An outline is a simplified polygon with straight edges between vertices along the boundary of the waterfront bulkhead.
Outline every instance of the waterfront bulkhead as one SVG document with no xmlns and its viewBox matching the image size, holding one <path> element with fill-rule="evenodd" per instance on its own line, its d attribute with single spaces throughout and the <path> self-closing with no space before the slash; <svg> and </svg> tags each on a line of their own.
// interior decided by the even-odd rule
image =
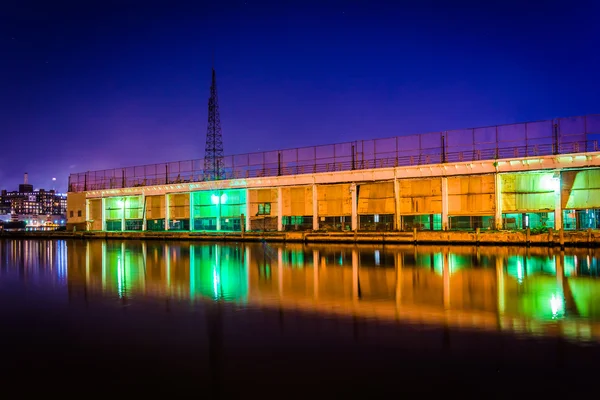
<svg viewBox="0 0 600 400">
<path fill-rule="evenodd" d="M 69 229 L 100 231 L 294 231 L 312 230 L 347 231 L 447 230 L 544 229 L 584 230 L 600 228 L 600 156 L 596 137 L 600 132 L 600 115 L 579 117 L 376 140 L 231 156 L 224 159 L 227 180 L 203 181 L 200 160 L 71 174 L 67 204 Z"/>
</svg>

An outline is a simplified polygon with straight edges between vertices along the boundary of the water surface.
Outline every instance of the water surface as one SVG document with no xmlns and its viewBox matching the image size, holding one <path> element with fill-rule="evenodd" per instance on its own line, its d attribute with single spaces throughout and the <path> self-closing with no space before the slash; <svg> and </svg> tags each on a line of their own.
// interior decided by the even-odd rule
<svg viewBox="0 0 600 400">
<path fill-rule="evenodd" d="M 363 390 L 373 393 L 451 394 L 506 397 L 528 390 L 538 394 L 588 390 L 600 353 L 600 306 L 599 251 L 579 248 L 558 253 L 550 249 L 491 247 L 463 247 L 239 244 L 144 241 L 84 241 L 2 240 L 0 244 L 0 312 L 3 349 L 2 384 L 47 393 L 57 389 L 54 383 L 68 379 L 90 391 L 116 390 L 120 393 L 182 392 L 203 388 L 212 398 L 259 394 L 264 397 L 349 396 Z M 19 386 L 26 379 L 45 384 Z"/>
</svg>

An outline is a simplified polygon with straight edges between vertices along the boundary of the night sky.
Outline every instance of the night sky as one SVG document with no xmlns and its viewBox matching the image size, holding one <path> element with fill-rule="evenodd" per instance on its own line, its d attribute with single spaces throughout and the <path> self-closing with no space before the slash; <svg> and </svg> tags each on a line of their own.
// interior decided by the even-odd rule
<svg viewBox="0 0 600 400">
<path fill-rule="evenodd" d="M 214 49 L 225 153 L 230 154 L 560 117 L 600 112 L 600 1 L 538 2 L 512 1 L 336 1 L 320 0 L 228 1 L 51 1 L 3 0 L 0 5 L 0 188 L 14 190 L 27 171 L 34 186 L 65 191 L 68 175 L 74 172 L 203 157 L 212 57 Z"/>
</svg>

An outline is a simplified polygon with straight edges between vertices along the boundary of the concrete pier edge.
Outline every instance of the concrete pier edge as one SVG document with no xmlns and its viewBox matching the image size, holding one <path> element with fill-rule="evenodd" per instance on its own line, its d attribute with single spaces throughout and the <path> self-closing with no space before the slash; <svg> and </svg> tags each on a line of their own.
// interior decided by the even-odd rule
<svg viewBox="0 0 600 400">
<path fill-rule="evenodd" d="M 0 238 L 21 239 L 107 239 L 130 240 L 177 240 L 200 241 L 246 242 L 317 243 L 398 244 L 443 244 L 447 245 L 500 246 L 576 247 L 600 247 L 600 231 L 562 231 L 550 230 L 546 232 L 534 234 L 526 231 L 420 231 L 398 232 L 328 232 L 316 231 L 294 232 L 205 232 L 168 231 L 160 232 L 140 231 L 112 232 L 90 231 L 0 231 Z"/>
</svg>

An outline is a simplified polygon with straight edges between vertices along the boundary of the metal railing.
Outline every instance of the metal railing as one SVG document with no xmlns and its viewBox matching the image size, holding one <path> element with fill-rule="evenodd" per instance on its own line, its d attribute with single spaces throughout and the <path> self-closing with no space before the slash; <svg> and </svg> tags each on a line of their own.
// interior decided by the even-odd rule
<svg viewBox="0 0 600 400">
<path fill-rule="evenodd" d="M 488 160 L 598 151 L 598 139 L 600 135 L 600 114 L 480 128 L 474 128 L 370 140 L 364 140 L 326 145 L 225 156 L 223 162 L 226 179 L 242 179 L 260 177 L 305 174 L 379 168 Z M 69 175 L 69 191 L 74 192 L 179 183 L 204 181 L 203 170 L 203 159 L 190 160 L 77 173 Z"/>
</svg>

